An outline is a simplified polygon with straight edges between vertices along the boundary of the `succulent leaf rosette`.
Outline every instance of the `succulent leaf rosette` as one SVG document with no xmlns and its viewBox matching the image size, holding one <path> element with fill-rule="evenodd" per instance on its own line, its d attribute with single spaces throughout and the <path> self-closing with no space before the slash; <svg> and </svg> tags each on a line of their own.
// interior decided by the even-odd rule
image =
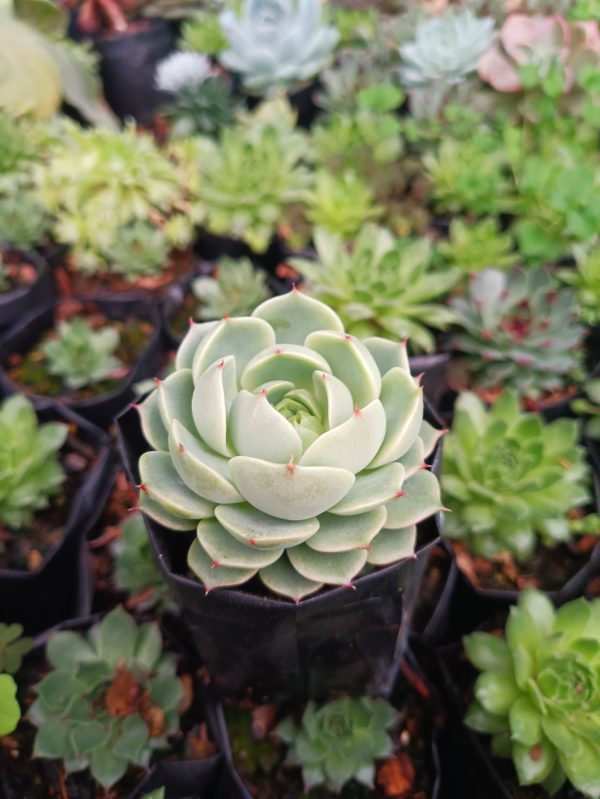
<svg viewBox="0 0 600 799">
<path fill-rule="evenodd" d="M 549 795 L 554 795 L 567 780 L 585 796 L 598 799 L 600 789 L 600 598 L 591 602 L 581 598 L 566 604 L 556 611 L 547 597 L 536 589 L 527 589 L 520 596 L 518 605 L 511 608 L 504 639 L 480 631 L 464 638 L 465 654 L 481 672 L 475 684 L 475 698 L 466 715 L 466 724 L 479 732 L 492 735 L 492 752 L 499 757 L 512 757 L 521 785 L 542 784 Z"/>
<path fill-rule="evenodd" d="M 438 480 L 423 466 L 441 433 L 423 420 L 423 389 L 410 374 L 405 346 L 378 338 L 360 340 L 346 333 L 338 316 L 329 307 L 295 290 L 259 305 L 251 316 L 192 325 L 178 350 L 175 372 L 161 382 L 139 407 L 142 430 L 153 450 L 140 456 L 141 510 L 160 524 L 174 530 L 198 530 L 187 561 L 207 589 L 245 584 L 258 573 L 266 588 L 297 601 L 327 585 L 347 585 L 367 566 L 382 566 L 413 555 L 417 523 L 442 509 Z"/>
</svg>

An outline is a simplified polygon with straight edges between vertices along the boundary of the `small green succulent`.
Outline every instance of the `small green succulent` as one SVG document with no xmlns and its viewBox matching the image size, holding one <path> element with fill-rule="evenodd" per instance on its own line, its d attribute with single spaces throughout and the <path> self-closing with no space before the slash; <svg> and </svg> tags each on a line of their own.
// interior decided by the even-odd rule
<svg viewBox="0 0 600 799">
<path fill-rule="evenodd" d="M 185 49 L 208 55 L 215 56 L 227 47 L 227 41 L 222 31 L 218 14 L 211 11 L 200 11 L 195 13 L 194 17 L 185 21 L 182 26 L 181 33 L 181 46 Z"/>
<path fill-rule="evenodd" d="M 31 523 L 35 512 L 48 507 L 49 499 L 58 492 L 65 478 L 58 454 L 66 439 L 68 430 L 66 425 L 59 423 L 39 424 L 33 406 L 24 396 L 16 394 L 5 399 L 0 406 L 0 522 L 14 529 Z"/>
<path fill-rule="evenodd" d="M 215 275 L 196 278 L 191 287 L 194 294 L 200 302 L 196 315 L 197 320 L 206 321 L 220 319 L 226 316 L 245 316 L 250 314 L 254 308 L 270 296 L 270 292 L 267 286 L 266 273 L 262 270 L 256 269 L 248 258 L 236 259 L 224 257 L 218 261 Z"/>
<path fill-rule="evenodd" d="M 404 345 L 375 337 L 362 341 L 346 333 L 339 317 L 328 306 L 297 291 L 264 301 L 250 316 L 192 325 L 177 352 L 176 369 L 138 406 L 143 433 L 151 449 L 140 456 L 140 509 L 169 530 L 196 530 L 187 563 L 207 589 L 245 584 L 257 574 L 268 589 L 296 601 L 326 586 L 349 584 L 367 566 L 382 566 L 412 556 L 417 523 L 441 510 L 437 478 L 423 466 L 441 433 L 423 421 L 423 389 L 411 375 Z"/>
<path fill-rule="evenodd" d="M 92 329 L 83 317 L 75 317 L 69 320 L 62 321 L 58 326 L 57 337 L 47 341 L 40 347 L 46 359 L 46 367 L 49 373 L 60 377 L 67 389 L 76 390 L 104 380 L 123 368 L 123 362 L 114 355 L 121 340 L 117 329 L 109 325 L 97 330 Z"/>
<path fill-rule="evenodd" d="M 370 185 L 355 172 L 350 170 L 337 174 L 325 169 L 321 169 L 316 172 L 314 188 L 305 193 L 306 217 L 316 227 L 321 227 L 333 234 L 346 238 L 354 237 L 366 222 L 380 218 L 384 209 L 376 204 L 373 190 Z"/>
<path fill-rule="evenodd" d="M 140 514 L 135 514 L 121 525 L 121 535 L 115 542 L 113 546 L 115 557 L 115 567 L 114 578 L 116 587 L 120 590 L 126 591 L 135 596 L 143 592 L 149 591 L 149 596 L 142 607 L 149 608 L 158 605 L 168 607 L 171 603 L 171 597 L 165 580 L 153 554 L 143 519 Z"/>
<path fill-rule="evenodd" d="M 376 39 L 378 9 L 373 7 L 355 8 L 348 8 L 341 6 L 331 6 L 331 21 L 339 33 L 340 46 L 350 46 L 370 43 Z"/>
<path fill-rule="evenodd" d="M 0 197 L 0 242 L 7 243 L 14 247 L 26 249 L 36 246 L 42 243 L 46 237 L 50 227 L 50 219 L 32 192 L 24 192 L 16 196 Z"/>
<path fill-rule="evenodd" d="M 491 267 L 498 269 L 506 268 L 515 264 L 518 257 L 514 249 L 514 244 L 510 234 L 501 233 L 497 220 L 493 218 L 487 218 L 473 224 L 467 224 L 459 219 L 454 219 L 451 224 L 449 240 L 439 243 L 438 250 L 448 264 L 459 269 L 464 273 L 472 273 Z"/>
<path fill-rule="evenodd" d="M 117 229 L 113 239 L 105 249 L 105 257 L 112 270 L 121 274 L 130 280 L 135 280 L 141 277 L 158 274 L 168 261 L 169 253 L 171 248 L 163 230 L 148 221 L 136 220 Z"/>
<path fill-rule="evenodd" d="M 254 113 L 242 117 L 236 127 L 224 129 L 218 143 L 207 140 L 200 161 L 199 196 L 206 209 L 205 226 L 213 233 L 241 238 L 257 251 L 261 252 L 265 250 L 289 206 L 300 201 L 312 179 L 303 161 L 309 152 L 305 135 L 295 129 L 295 114 L 288 103 L 281 98 L 261 105 Z"/>
<path fill-rule="evenodd" d="M 472 552 L 488 557 L 507 551 L 519 558 L 528 558 L 534 551 L 539 537 L 544 545 L 550 547 L 569 540 L 572 534 L 568 516 L 570 511 L 586 504 L 590 497 L 587 487 L 589 473 L 583 448 L 578 445 L 579 432 L 576 419 L 560 419 L 547 424 L 539 414 L 521 413 L 518 398 L 506 390 L 489 411 L 475 394 L 468 392 L 461 394 L 456 403 L 452 430 L 445 440 L 442 479 L 443 498 L 452 512 L 445 517 L 444 534 L 452 539 L 464 539 Z"/>
<path fill-rule="evenodd" d="M 553 276 L 546 270 L 514 270 L 508 273 L 492 269 L 486 269 L 472 277 L 467 297 L 454 299 L 451 304 L 462 330 L 454 335 L 450 344 L 459 355 L 470 387 L 485 388 L 501 387 L 516 391 L 522 396 L 535 400 L 547 392 L 564 389 L 576 376 L 581 354 L 579 350 L 585 330 L 576 320 L 577 312 L 574 292 L 567 289 L 557 289 Z"/>
<path fill-rule="evenodd" d="M 464 638 L 465 651 L 472 664 L 481 671 L 475 683 L 475 700 L 466 713 L 465 723 L 479 732 L 492 735 L 492 751 L 498 757 L 512 758 L 520 785 L 542 785 L 549 795 L 555 795 L 567 780 L 585 796 L 594 799 L 600 798 L 600 699 L 600 599 L 589 602 L 583 598 L 569 602 L 556 611 L 550 601 L 542 592 L 529 588 L 522 592 L 517 605 L 511 608 L 504 637 L 478 632 Z"/>
<path fill-rule="evenodd" d="M 108 789 L 124 776 L 130 764 L 147 767 L 153 752 L 167 747 L 168 736 L 179 729 L 178 710 L 183 694 L 182 687 L 176 675 L 175 656 L 163 652 L 160 630 L 156 623 L 145 623 L 138 627 L 132 617 L 119 606 L 90 630 L 86 637 L 71 631 L 54 632 L 47 645 L 46 656 L 53 669 L 35 687 L 37 698 L 29 708 L 28 717 L 37 729 L 34 745 L 34 757 L 61 759 L 68 774 L 89 768 L 94 779 Z"/>
<path fill-rule="evenodd" d="M 348 698 L 336 699 L 317 709 L 313 701 L 307 704 L 299 726 L 289 717 L 279 724 L 275 732 L 289 747 L 286 758 L 287 763 L 301 766 L 306 791 L 321 784 L 337 792 L 352 779 L 368 787 L 374 787 L 375 760 L 388 758 L 392 755 L 393 745 L 388 730 L 396 722 L 396 710 L 385 701 L 363 697 L 358 699 Z"/>
<path fill-rule="evenodd" d="M 560 279 L 576 291 L 579 314 L 582 320 L 589 325 L 594 325 L 600 323 L 600 246 L 588 253 L 576 251 L 577 264 L 575 268 L 562 269 L 558 272 Z"/>
<path fill-rule="evenodd" d="M 236 109 L 236 102 L 232 95 L 229 83 L 223 76 L 210 76 L 199 84 L 180 88 L 164 110 L 165 115 L 171 124 L 170 136 L 174 138 L 184 138 L 188 136 L 198 135 L 216 138 L 221 131 L 233 123 Z"/>
<path fill-rule="evenodd" d="M 0 674 L 0 736 L 7 735 L 14 731 L 21 717 L 21 708 L 16 698 L 17 686 L 13 677 L 8 674 Z"/>
<path fill-rule="evenodd" d="M 388 230 L 372 225 L 365 225 L 350 248 L 338 237 L 317 228 L 314 235 L 318 261 L 295 259 L 291 262 L 305 279 L 308 293 L 327 304 L 338 313 L 349 333 L 361 337 L 377 335 L 397 341 L 409 338 L 411 346 L 416 351 L 433 351 L 435 340 L 428 327 L 443 329 L 455 319 L 451 311 L 433 300 L 443 298 L 458 279 L 457 270 L 430 272 L 431 246 L 425 239 L 415 241 L 396 239 Z"/>
<path fill-rule="evenodd" d="M 18 672 L 21 666 L 23 656 L 29 652 L 32 646 L 33 642 L 31 638 L 23 636 L 23 627 L 19 624 L 10 624 L 0 623 L 0 672 L 14 674 Z"/>
<path fill-rule="evenodd" d="M 589 380 L 583 384 L 582 388 L 585 396 L 575 399 L 571 404 L 571 408 L 577 415 L 585 417 L 584 432 L 588 437 L 596 440 L 600 440 L 600 378 L 595 378 Z"/>
<path fill-rule="evenodd" d="M 339 34 L 334 27 L 323 24 L 321 19 L 323 10 L 320 0 L 243 0 L 240 13 L 227 9 L 220 14 L 221 26 L 229 46 L 217 56 L 224 67 L 240 75 L 244 86 L 249 91 L 261 94 L 273 88 L 289 88 L 316 75 L 326 64 L 339 39 Z"/>
</svg>

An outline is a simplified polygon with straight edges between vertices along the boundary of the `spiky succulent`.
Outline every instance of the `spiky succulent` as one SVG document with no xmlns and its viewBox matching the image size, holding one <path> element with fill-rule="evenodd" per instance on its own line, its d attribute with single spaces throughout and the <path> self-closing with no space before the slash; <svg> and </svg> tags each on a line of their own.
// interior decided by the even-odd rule
<svg viewBox="0 0 600 799">
<path fill-rule="evenodd" d="M 207 141 L 201 156 L 199 195 L 207 211 L 205 225 L 211 232 L 241 238 L 257 251 L 265 251 L 288 206 L 300 201 L 311 180 L 310 174 L 302 162 L 308 152 L 306 137 L 295 129 L 295 114 L 284 99 L 261 104 L 256 112 L 242 118 L 236 127 L 225 129 L 218 143 Z"/>
<path fill-rule="evenodd" d="M 322 6 L 319 0 L 244 0 L 239 16 L 232 10 L 223 11 L 220 17 L 222 29 L 229 46 L 218 55 L 220 62 L 227 68 L 241 76 L 244 86 L 250 91 L 261 93 L 277 87 L 290 87 L 297 83 L 313 77 L 327 62 L 340 36 L 334 27 L 322 24 Z"/>
<path fill-rule="evenodd" d="M 585 505 L 589 498 L 587 487 L 589 476 L 583 448 L 578 445 L 579 430 L 575 419 L 560 419 L 548 424 L 537 414 L 521 413 L 517 396 L 505 391 L 489 411 L 475 394 L 467 392 L 458 397 L 451 434 L 446 437 L 442 475 L 444 499 L 452 512 L 445 517 L 444 534 L 451 538 L 464 539 L 473 552 L 487 557 L 508 551 L 522 559 L 533 553 L 539 538 L 544 545 L 551 547 L 571 538 L 568 514 L 572 509 Z"/>
<path fill-rule="evenodd" d="M 465 650 L 473 665 L 482 672 L 475 683 L 475 700 L 467 712 L 465 722 L 476 731 L 492 735 L 492 750 L 496 756 L 512 758 L 521 785 L 542 785 L 549 795 L 555 795 L 567 780 L 585 796 L 594 799 L 600 798 L 600 742 L 598 736 L 600 725 L 600 599 L 589 602 L 583 598 L 569 602 L 556 611 L 548 598 L 542 592 L 529 588 L 520 595 L 518 605 L 511 608 L 503 639 L 480 631 L 464 638 Z"/>
<path fill-rule="evenodd" d="M 582 251 L 576 253 L 577 261 L 576 268 L 572 267 L 560 270 L 559 277 L 565 283 L 573 287 L 576 292 L 578 309 L 582 320 L 591 326 L 600 323 L 600 248 L 597 248 L 588 253 Z"/>
<path fill-rule="evenodd" d="M 19 248 L 30 248 L 42 243 L 46 237 L 50 226 L 50 220 L 33 193 L 24 192 L 17 196 L 0 197 L 0 242 L 6 243 Z"/>
<path fill-rule="evenodd" d="M 236 259 L 224 257 L 218 262 L 215 276 L 197 277 L 192 284 L 192 291 L 200 302 L 196 315 L 199 320 L 208 321 L 228 316 L 245 316 L 250 314 L 254 308 L 270 295 L 266 280 L 266 272 L 256 269 L 248 258 Z"/>
<path fill-rule="evenodd" d="M 143 276 L 158 274 L 167 263 L 171 247 L 164 231 L 150 222 L 141 220 L 137 220 L 117 228 L 113 240 L 107 245 L 104 256 L 112 271 L 118 272 L 130 280 L 135 280 Z"/>
<path fill-rule="evenodd" d="M 183 694 L 181 683 L 176 676 L 175 656 L 163 652 L 160 629 L 156 623 L 145 623 L 138 627 L 132 617 L 118 606 L 84 636 L 71 631 L 54 632 L 47 645 L 46 657 L 53 668 L 35 688 L 38 697 L 28 710 L 28 718 L 37 728 L 34 745 L 34 757 L 62 759 L 67 774 L 89 768 L 94 779 L 107 789 L 123 777 L 130 765 L 146 767 L 154 750 L 167 747 L 167 737 L 178 729 L 178 710 Z"/>
<path fill-rule="evenodd" d="M 215 11 L 196 11 L 193 18 L 186 20 L 183 24 L 181 30 L 181 44 L 185 49 L 208 55 L 215 55 L 226 48 L 227 42 L 220 27 L 219 16 Z"/>
<path fill-rule="evenodd" d="M 266 301 L 251 316 L 193 325 L 177 351 L 176 370 L 139 407 L 143 432 L 152 449 L 139 458 L 141 481 L 140 508 L 168 529 L 198 531 L 188 553 L 188 563 L 207 589 L 244 584 L 257 574 L 272 592 L 297 600 L 327 585 L 349 584 L 368 564 L 379 567 L 412 555 L 417 523 L 441 509 L 437 478 L 424 468 L 424 457 L 431 451 L 440 434 L 423 420 L 423 391 L 410 375 L 405 346 L 374 337 L 363 342 L 346 334 L 338 316 L 328 306 L 295 291 Z"/>
<path fill-rule="evenodd" d="M 462 330 L 452 338 L 452 347 L 461 356 L 461 364 L 466 370 L 469 387 L 511 389 L 528 398 L 536 399 L 545 392 L 563 389 L 573 377 L 579 361 L 578 347 L 582 341 L 585 329 L 576 321 L 577 310 L 574 292 L 567 289 L 558 289 L 552 275 L 546 270 L 514 270 L 508 273 L 488 268 L 472 278 L 467 297 L 453 299 L 452 304 Z"/>
<path fill-rule="evenodd" d="M 0 623 L 0 672 L 5 672 L 11 674 L 16 674 L 20 669 L 23 657 L 31 650 L 33 642 L 31 638 L 23 636 L 23 626 L 17 623 L 11 624 Z"/>
<path fill-rule="evenodd" d="M 476 69 L 479 57 L 487 48 L 492 40 L 494 25 L 493 18 L 478 18 L 468 9 L 458 12 L 452 9 L 441 15 L 422 21 L 416 29 L 415 40 L 401 46 L 399 51 L 403 61 L 401 72 L 401 81 L 406 88 L 417 88 L 435 84 L 453 85 L 461 82 Z"/>
<path fill-rule="evenodd" d="M 510 267 L 516 263 L 517 255 L 514 250 L 514 243 L 510 234 L 502 233 L 496 219 L 488 218 L 469 225 L 459 219 L 452 220 L 449 240 L 440 243 L 438 248 L 445 261 L 465 273 L 476 272 L 486 268 L 492 267 L 497 269 Z"/>
<path fill-rule="evenodd" d="M 396 720 L 396 710 L 385 701 L 363 697 L 336 699 L 317 709 L 313 701 L 307 704 L 299 726 L 289 717 L 278 725 L 275 732 L 289 747 L 286 757 L 286 763 L 301 766 L 306 791 L 321 784 L 337 791 L 353 779 L 368 787 L 374 787 L 375 760 L 391 757 L 393 747 L 388 730 Z"/>
<path fill-rule="evenodd" d="M 364 224 L 380 217 L 384 209 L 376 204 L 373 190 L 370 185 L 355 172 L 351 170 L 336 174 L 326 169 L 321 169 L 316 172 L 314 188 L 305 193 L 306 218 L 315 226 L 321 227 L 334 234 L 347 238 L 356 235 Z"/>
<path fill-rule="evenodd" d="M 18 528 L 31 522 L 35 512 L 48 506 L 50 498 L 58 492 L 65 478 L 58 454 L 67 437 L 67 426 L 61 423 L 39 424 L 31 403 L 21 395 L 13 395 L 3 401 L 0 407 L 0 522 L 12 528 Z"/>
<path fill-rule="evenodd" d="M 397 341 L 409 338 L 411 346 L 416 350 L 432 351 L 435 341 L 428 327 L 443 329 L 454 319 L 453 314 L 441 304 L 433 302 L 447 293 L 459 276 L 456 270 L 429 272 L 431 257 L 431 246 L 425 239 L 416 241 L 396 239 L 388 230 L 368 224 L 360 232 L 351 247 L 347 247 L 341 239 L 322 230 L 315 231 L 314 238 L 317 251 L 317 261 L 295 259 L 291 262 L 306 280 L 309 293 L 330 306 L 338 313 L 349 333 L 361 337 L 377 335 Z"/>
<path fill-rule="evenodd" d="M 176 93 L 164 110 L 165 115 L 171 124 L 170 134 L 172 138 L 183 138 L 194 135 L 208 136 L 215 139 L 222 130 L 233 123 L 237 103 L 231 93 L 231 87 L 228 80 L 221 76 L 209 76 L 206 80 L 194 85 L 182 86 Z"/>
<path fill-rule="evenodd" d="M 156 605 L 169 606 L 170 602 L 170 594 L 165 580 L 152 552 L 148 536 L 143 519 L 140 514 L 135 514 L 121 525 L 121 536 L 114 542 L 115 566 L 114 578 L 116 587 L 120 590 L 126 591 L 134 596 L 143 593 L 148 595 L 142 604 L 143 609 L 152 607 Z"/>
<path fill-rule="evenodd" d="M 95 330 L 80 316 L 59 323 L 56 338 L 50 339 L 43 344 L 41 349 L 46 359 L 46 367 L 49 373 L 60 377 L 66 388 L 75 390 L 104 380 L 123 368 L 123 363 L 115 354 L 120 342 L 118 330 L 111 325 Z"/>
<path fill-rule="evenodd" d="M 55 218 L 53 235 L 60 242 L 71 246 L 76 268 L 90 272 L 115 268 L 111 259 L 124 247 L 134 253 L 137 245 L 131 241 L 130 231 L 139 239 L 140 226 L 152 226 L 156 233 L 152 244 L 160 251 L 174 247 L 185 247 L 191 240 L 195 223 L 202 213 L 194 202 L 188 176 L 194 173 L 193 162 L 182 163 L 160 151 L 149 135 L 136 133 L 132 127 L 117 132 L 95 129 L 84 129 L 69 124 L 61 141 L 52 148 L 48 163 L 40 172 L 40 197 L 46 208 Z M 157 264 L 154 259 L 150 267 L 154 272 Z M 127 269 L 127 264 L 120 262 L 118 268 Z"/>
</svg>

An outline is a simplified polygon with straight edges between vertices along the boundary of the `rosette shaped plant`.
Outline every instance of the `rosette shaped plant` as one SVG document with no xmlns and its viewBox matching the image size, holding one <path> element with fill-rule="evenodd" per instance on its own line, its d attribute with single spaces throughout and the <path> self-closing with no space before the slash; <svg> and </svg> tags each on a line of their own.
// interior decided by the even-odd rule
<svg viewBox="0 0 600 799">
<path fill-rule="evenodd" d="M 175 370 L 140 406 L 142 429 L 153 450 L 140 457 L 141 509 L 161 524 L 175 530 L 198 530 L 187 561 L 207 589 L 244 584 L 257 574 L 272 592 L 297 600 L 327 585 L 348 585 L 366 566 L 386 565 L 413 554 L 417 523 L 441 509 L 437 478 L 422 467 L 440 434 L 423 420 L 423 389 L 410 374 L 405 346 L 381 339 L 359 340 L 345 333 L 339 317 L 327 306 L 296 291 L 263 302 L 251 316 L 193 325 L 178 350 Z"/>
<path fill-rule="evenodd" d="M 466 723 L 475 730 L 492 735 L 492 751 L 499 757 L 512 757 L 521 785 L 542 784 L 549 795 L 554 795 L 567 780 L 585 796 L 599 799 L 600 790 L 600 598 L 590 602 L 582 598 L 568 603 L 556 611 L 546 596 L 534 589 L 527 589 L 521 594 L 518 606 L 511 608 L 504 639 L 485 633 L 474 633 L 464 639 L 467 656 L 481 672 L 475 684 L 475 700 L 467 712 Z"/>
</svg>

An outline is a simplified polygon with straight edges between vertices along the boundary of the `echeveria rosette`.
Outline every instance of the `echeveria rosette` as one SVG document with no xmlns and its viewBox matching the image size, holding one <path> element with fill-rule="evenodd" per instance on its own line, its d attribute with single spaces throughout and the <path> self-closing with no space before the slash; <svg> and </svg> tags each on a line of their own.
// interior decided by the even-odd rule
<svg viewBox="0 0 600 799">
<path fill-rule="evenodd" d="M 581 598 L 566 604 L 556 611 L 547 597 L 534 589 L 527 589 L 520 596 L 518 605 L 511 608 L 504 639 L 480 631 L 463 639 L 467 656 L 481 672 L 475 684 L 475 700 L 468 710 L 465 721 L 473 730 L 492 735 L 492 750 L 497 757 L 512 757 L 521 785 L 540 784 L 553 796 L 567 779 L 581 793 L 593 799 L 600 798 L 600 598 L 591 602 Z"/>
<path fill-rule="evenodd" d="M 141 509 L 159 523 L 173 530 L 198 530 L 189 552 L 188 563 L 207 589 L 245 584 L 258 573 L 269 590 L 297 601 L 327 585 L 349 585 L 368 563 L 375 568 L 413 555 L 417 523 L 441 509 L 438 479 L 423 467 L 441 433 L 423 421 L 423 389 L 410 374 L 405 346 L 375 337 L 361 341 L 345 333 L 340 319 L 328 306 L 297 291 L 261 303 L 251 316 L 193 325 L 178 350 L 175 369 L 139 407 L 143 432 L 153 450 L 140 456 Z"/>
<path fill-rule="evenodd" d="M 534 552 L 538 537 L 549 547 L 568 540 L 572 536 L 568 515 L 572 509 L 585 505 L 590 500 L 587 488 L 588 472 L 583 448 L 578 445 L 579 434 L 577 420 L 563 418 L 547 424 L 539 414 L 521 412 L 517 396 L 506 391 L 489 411 L 475 394 L 466 391 L 457 399 L 452 429 L 445 441 L 442 480 L 445 501 L 452 512 L 445 517 L 444 534 L 451 538 L 465 540 L 472 552 L 489 557 L 508 551 L 520 558 L 527 558 Z"/>
</svg>

